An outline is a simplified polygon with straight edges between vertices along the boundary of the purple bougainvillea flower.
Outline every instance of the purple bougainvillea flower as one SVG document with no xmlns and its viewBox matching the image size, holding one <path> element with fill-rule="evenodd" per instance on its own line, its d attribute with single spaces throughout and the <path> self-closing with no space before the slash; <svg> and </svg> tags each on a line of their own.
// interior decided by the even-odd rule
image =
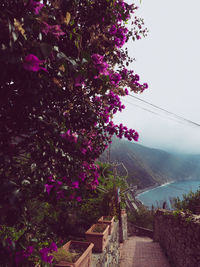
<svg viewBox="0 0 200 267">
<path fill-rule="evenodd" d="M 47 255 L 50 253 L 50 249 L 48 248 L 43 248 L 38 252 L 40 252 L 42 260 L 47 263 L 52 263 L 53 257 L 52 255 Z"/>
<path fill-rule="evenodd" d="M 57 251 L 58 250 L 57 246 L 55 242 L 52 242 L 49 249 L 52 251 Z"/>
<path fill-rule="evenodd" d="M 139 136 L 138 132 L 135 132 L 134 137 L 133 135 L 133 139 L 137 142 L 139 138 Z"/>
<path fill-rule="evenodd" d="M 41 3 L 37 1 L 31 0 L 30 0 L 29 4 L 29 8 L 37 15 L 38 15 L 40 11 L 44 5 L 44 4 Z"/>
<path fill-rule="evenodd" d="M 125 94 L 128 95 L 129 93 L 127 88 L 125 88 Z"/>
<path fill-rule="evenodd" d="M 147 89 L 148 88 L 148 84 L 146 83 L 144 83 L 143 86 L 144 89 Z"/>
<path fill-rule="evenodd" d="M 49 176 L 48 179 L 49 182 L 55 182 L 54 178 L 52 177 L 54 176 Z"/>
<path fill-rule="evenodd" d="M 45 188 L 48 194 L 50 194 L 51 189 L 54 187 L 53 185 L 45 184 Z"/>
<path fill-rule="evenodd" d="M 77 181 L 73 182 L 72 181 L 72 186 L 77 189 L 78 187 L 79 189 L 79 182 Z"/>
<path fill-rule="evenodd" d="M 109 75 L 109 73 L 107 69 L 109 68 L 109 66 L 106 62 L 102 61 L 104 60 L 104 56 L 102 56 L 98 54 L 93 54 L 91 57 L 94 65 L 97 70 L 98 70 L 99 74 L 104 75 Z M 99 78 L 99 75 L 98 75 L 94 77 L 95 79 Z"/>
<path fill-rule="evenodd" d="M 117 29 L 115 25 L 112 25 L 109 32 L 111 35 L 115 35 L 117 33 Z"/>
<path fill-rule="evenodd" d="M 24 58 L 24 62 L 23 65 L 24 69 L 28 70 L 29 71 L 38 72 L 39 70 L 43 70 L 47 72 L 47 69 L 42 67 L 40 67 L 40 63 L 41 64 L 44 62 L 40 60 L 37 58 L 38 57 L 32 54 L 30 54 L 28 55 Z"/>
<path fill-rule="evenodd" d="M 33 252 L 34 251 L 34 247 L 32 246 L 28 246 L 24 254 L 26 256 L 24 257 L 29 257 Z"/>
<path fill-rule="evenodd" d="M 84 156 L 87 152 L 88 151 L 84 148 L 83 149 L 82 147 L 81 152 Z"/>
<path fill-rule="evenodd" d="M 116 86 L 118 85 L 121 79 L 121 75 L 118 73 L 113 73 L 109 75 L 110 80 L 113 85 Z"/>
<path fill-rule="evenodd" d="M 83 199 L 79 196 L 75 199 L 79 202 L 83 201 L 81 200 Z"/>
<path fill-rule="evenodd" d="M 94 64 L 102 64 L 103 62 L 104 56 L 102 56 L 98 54 L 93 54 L 91 57 L 93 61 Z"/>
<path fill-rule="evenodd" d="M 109 71 L 108 73 L 107 68 L 110 66 L 105 62 L 104 62 L 101 64 L 96 65 L 96 67 L 99 72 L 99 74 L 105 75 L 109 75 Z"/>
<path fill-rule="evenodd" d="M 53 35 L 58 39 L 60 38 L 58 37 L 66 34 L 61 30 L 60 26 L 61 27 L 60 25 L 50 25 L 45 22 L 43 22 L 43 27 L 42 31 L 46 36 L 49 33 Z"/>
</svg>

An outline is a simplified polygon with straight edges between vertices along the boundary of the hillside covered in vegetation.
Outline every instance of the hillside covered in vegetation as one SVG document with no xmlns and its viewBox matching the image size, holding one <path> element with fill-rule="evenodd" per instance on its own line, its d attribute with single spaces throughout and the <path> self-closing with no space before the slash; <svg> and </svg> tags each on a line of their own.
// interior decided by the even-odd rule
<svg viewBox="0 0 200 267">
<path fill-rule="evenodd" d="M 150 186 L 159 185 L 171 181 L 180 180 L 195 179 L 199 179 L 200 167 L 200 155 L 194 155 L 174 154 L 166 152 L 162 150 L 150 148 L 123 140 L 119 140 L 116 138 L 114 138 L 110 149 L 110 160 L 115 161 L 122 162 L 126 167 L 128 171 L 128 179 L 129 183 L 133 184 L 137 184 L 139 189 L 145 188 Z M 108 151 L 105 151 L 101 158 L 102 161 L 107 161 L 107 157 Z M 122 175 L 124 170 L 122 168 L 119 171 Z"/>
</svg>

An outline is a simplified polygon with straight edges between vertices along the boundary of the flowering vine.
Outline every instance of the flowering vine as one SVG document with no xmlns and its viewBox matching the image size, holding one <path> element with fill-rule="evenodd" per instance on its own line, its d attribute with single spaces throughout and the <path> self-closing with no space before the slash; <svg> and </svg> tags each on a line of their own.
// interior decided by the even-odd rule
<svg viewBox="0 0 200 267">
<path fill-rule="evenodd" d="M 96 161 L 112 140 L 114 134 L 119 138 L 125 138 L 131 141 L 137 141 L 139 137 L 138 132 L 123 125 L 115 125 L 112 120 L 115 113 L 123 111 L 125 107 L 121 102 L 121 97 L 132 93 L 141 93 L 148 88 L 148 84 L 140 82 L 140 77 L 127 67 L 132 61 L 127 52 L 122 46 L 131 39 L 138 40 L 147 34 L 143 21 L 135 16 L 137 8 L 134 3 L 130 5 L 122 0 L 113 0 L 83 1 L 79 0 L 59 1 L 20 0 L 16 1 L 2 0 L 0 4 L 1 15 L 0 20 L 0 63 L 2 67 L 0 82 L 0 118 L 2 122 L 0 137 L 0 176 L 2 188 L 1 206 L 7 206 L 0 223 L 7 225 L 14 225 L 18 231 L 22 226 L 31 224 L 30 214 L 31 200 L 36 200 L 57 206 L 64 201 L 70 204 L 83 201 L 85 190 L 95 190 L 99 183 L 99 172 Z M 51 253 L 56 247 L 52 245 L 32 245 L 31 236 L 37 233 L 36 228 L 42 231 L 42 226 L 34 225 L 20 240 L 24 246 L 16 244 L 15 261 L 12 265 L 31 259 L 33 255 L 39 255 L 40 260 L 51 264 L 53 259 Z M 12 242 L 5 242 L 7 235 L 2 235 L 2 247 L 7 247 L 6 253 L 10 254 Z M 126 27 L 128 19 L 132 19 L 131 29 Z M 38 233 L 38 239 L 46 239 Z"/>
</svg>

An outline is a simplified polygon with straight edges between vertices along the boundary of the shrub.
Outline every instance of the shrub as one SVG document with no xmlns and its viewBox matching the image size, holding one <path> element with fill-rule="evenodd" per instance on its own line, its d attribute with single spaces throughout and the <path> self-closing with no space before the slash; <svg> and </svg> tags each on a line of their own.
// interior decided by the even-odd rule
<svg viewBox="0 0 200 267">
<path fill-rule="evenodd" d="M 193 212 L 191 213 L 196 213 L 196 208 L 200 206 L 200 190 L 196 191 L 198 192 L 193 192 L 191 191 L 190 193 L 186 194 L 183 195 L 183 199 L 182 200 L 178 197 L 174 199 L 174 207 L 177 209 L 185 211 L 187 210 Z"/>
<path fill-rule="evenodd" d="M 150 210 L 144 206 L 141 206 L 137 209 L 139 210 L 135 210 L 130 213 L 128 213 L 128 221 L 129 221 L 134 224 L 138 226 L 143 227 L 149 229 L 153 229 L 154 215 L 154 209 Z"/>
</svg>

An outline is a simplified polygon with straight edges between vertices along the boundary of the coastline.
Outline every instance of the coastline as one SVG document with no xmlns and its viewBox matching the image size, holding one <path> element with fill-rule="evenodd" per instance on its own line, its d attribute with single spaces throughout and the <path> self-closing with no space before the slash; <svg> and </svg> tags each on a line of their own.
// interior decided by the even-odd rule
<svg viewBox="0 0 200 267">
<path fill-rule="evenodd" d="M 162 185 L 160 184 L 157 183 L 157 184 L 151 186 L 141 189 L 136 190 L 135 195 L 136 197 L 140 194 L 153 189 L 158 187 Z"/>
<path fill-rule="evenodd" d="M 138 195 L 148 191 L 154 189 L 158 187 L 164 186 L 168 184 L 174 183 L 174 181 L 169 181 L 171 182 L 167 182 L 162 184 L 156 183 L 156 184 L 142 189 L 136 190 L 135 196 L 137 197 Z"/>
</svg>

